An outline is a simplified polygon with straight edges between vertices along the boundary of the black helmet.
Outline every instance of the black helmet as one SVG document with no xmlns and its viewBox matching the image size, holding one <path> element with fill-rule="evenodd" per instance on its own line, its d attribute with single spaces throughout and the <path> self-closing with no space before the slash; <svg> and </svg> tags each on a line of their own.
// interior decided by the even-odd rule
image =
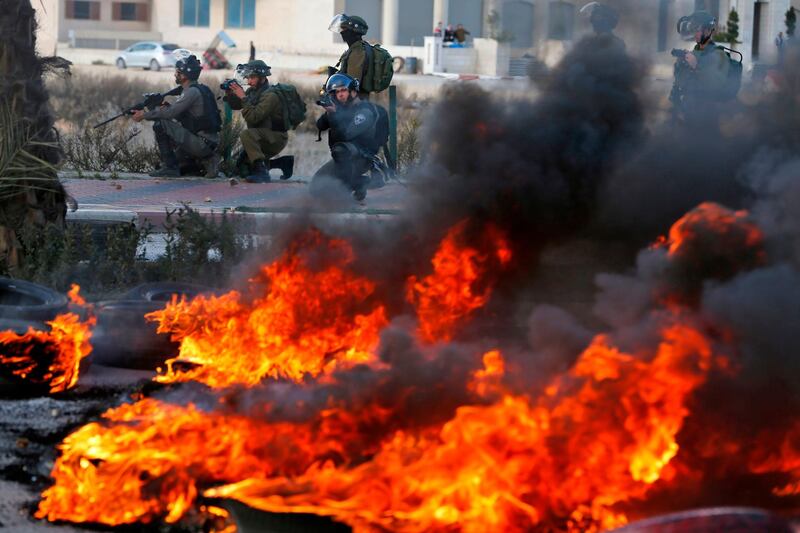
<svg viewBox="0 0 800 533">
<path fill-rule="evenodd" d="M 359 35 L 365 35 L 368 30 L 368 26 L 365 20 L 358 16 L 349 16 L 343 13 L 335 16 L 332 20 L 329 26 L 329 30 L 335 33 L 340 33 L 346 30 L 350 30 Z"/>
<path fill-rule="evenodd" d="M 191 80 L 198 80 L 202 67 L 201 63 L 195 55 L 190 55 L 188 56 L 177 60 L 175 66 L 176 70 L 184 75 Z"/>
<path fill-rule="evenodd" d="M 709 32 L 716 30 L 718 20 L 709 13 L 701 10 L 695 12 L 688 16 L 681 17 L 677 23 L 677 32 L 684 37 L 690 37 L 699 31 L 711 33 Z"/>
<path fill-rule="evenodd" d="M 247 77 L 252 76 L 267 77 L 271 75 L 271 67 L 261 60 L 253 60 L 245 64 L 237 66 L 237 72 L 241 72 L 241 76 Z"/>
<path fill-rule="evenodd" d="M 596 4 L 591 11 L 590 20 L 594 30 L 599 33 L 604 33 L 611 32 L 618 25 L 619 16 L 616 10 L 604 4 L 595 3 Z"/>
<path fill-rule="evenodd" d="M 329 77 L 325 85 L 325 92 L 329 94 L 341 88 L 346 88 L 358 92 L 359 88 L 359 81 L 345 74 L 338 73 Z"/>
</svg>

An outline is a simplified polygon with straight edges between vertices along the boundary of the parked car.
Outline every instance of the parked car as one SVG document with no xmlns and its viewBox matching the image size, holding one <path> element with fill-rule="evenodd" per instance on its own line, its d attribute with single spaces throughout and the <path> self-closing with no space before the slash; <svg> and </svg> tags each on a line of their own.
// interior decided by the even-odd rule
<svg viewBox="0 0 800 533">
<path fill-rule="evenodd" d="M 172 53 L 180 47 L 175 44 L 159 42 L 139 42 L 132 45 L 120 53 L 116 59 L 116 64 L 118 68 L 123 69 L 130 67 L 143 67 L 150 70 L 158 71 L 163 67 L 174 67 L 176 60 Z"/>
</svg>

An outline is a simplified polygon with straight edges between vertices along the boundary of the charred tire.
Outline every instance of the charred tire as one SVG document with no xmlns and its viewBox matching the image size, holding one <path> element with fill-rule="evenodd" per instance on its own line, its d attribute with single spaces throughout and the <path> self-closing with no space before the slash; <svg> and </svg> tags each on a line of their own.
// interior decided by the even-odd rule
<svg viewBox="0 0 800 533">
<path fill-rule="evenodd" d="M 165 303 L 138 299 L 103 302 L 96 304 L 95 311 L 97 322 L 92 338 L 93 352 L 93 362 L 100 365 L 145 370 L 154 370 L 160 366 L 168 359 L 178 354 L 179 344 L 171 341 L 169 335 L 156 333 L 157 323 L 146 321 L 145 314 L 164 308 Z"/>
<path fill-rule="evenodd" d="M 124 300 L 142 300 L 150 302 L 169 302 L 173 295 L 184 296 L 187 298 L 192 298 L 200 294 L 209 293 L 214 292 L 207 287 L 195 284 L 175 282 L 153 282 L 140 285 L 132 289 L 123 296 Z"/>
<path fill-rule="evenodd" d="M 0 318 L 6 318 L 27 321 L 31 320 L 44 322 L 53 319 L 57 315 L 66 311 L 68 302 L 67 297 L 62 294 L 43 286 L 29 282 L 0 277 Z"/>
<path fill-rule="evenodd" d="M 49 394 L 49 386 L 41 383 L 36 383 L 14 375 L 9 371 L 1 371 L 5 369 L 0 369 L 0 395 L 4 396 L 25 397 L 41 396 Z M 45 323 L 33 320 L 25 320 L 0 318 L 0 331 L 12 331 L 17 334 L 22 335 L 28 332 L 30 328 L 39 331 L 48 331 L 51 329 Z M 80 371 L 81 375 L 88 369 L 90 356 L 82 360 Z M 0 350 L 4 350 L 1 345 Z"/>
</svg>

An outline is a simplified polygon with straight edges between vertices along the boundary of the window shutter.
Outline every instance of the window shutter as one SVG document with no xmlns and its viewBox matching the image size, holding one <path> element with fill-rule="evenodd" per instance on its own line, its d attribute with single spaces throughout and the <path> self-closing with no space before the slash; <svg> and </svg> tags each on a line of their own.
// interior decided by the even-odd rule
<svg viewBox="0 0 800 533">
<path fill-rule="evenodd" d="M 90 19 L 93 20 L 100 20 L 100 3 L 96 1 L 92 1 L 91 3 L 90 1 Z"/>
<path fill-rule="evenodd" d="M 75 4 L 74 0 L 65 0 L 65 18 L 72 19 L 74 19 L 75 15 Z"/>
<path fill-rule="evenodd" d="M 136 11 L 137 17 L 135 18 L 139 21 L 146 22 L 149 20 L 149 5 L 144 3 L 137 3 L 136 6 Z"/>
<path fill-rule="evenodd" d="M 122 19 L 121 10 L 122 6 L 120 2 L 113 2 L 112 5 L 112 20 L 113 20 L 117 21 Z"/>
</svg>

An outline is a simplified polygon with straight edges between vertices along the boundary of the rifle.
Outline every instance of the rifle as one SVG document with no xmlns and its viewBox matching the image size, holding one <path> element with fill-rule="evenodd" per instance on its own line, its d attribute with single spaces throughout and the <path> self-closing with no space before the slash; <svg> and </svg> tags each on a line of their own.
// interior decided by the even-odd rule
<svg viewBox="0 0 800 533">
<path fill-rule="evenodd" d="M 123 116 L 131 114 L 135 111 L 144 109 L 146 108 L 152 110 L 159 106 L 163 101 L 166 96 L 173 96 L 180 95 L 183 90 L 183 86 L 178 86 L 165 93 L 144 93 L 144 100 L 126 109 L 120 113 L 109 118 L 104 121 L 93 126 L 95 129 L 105 125 Z"/>
</svg>

